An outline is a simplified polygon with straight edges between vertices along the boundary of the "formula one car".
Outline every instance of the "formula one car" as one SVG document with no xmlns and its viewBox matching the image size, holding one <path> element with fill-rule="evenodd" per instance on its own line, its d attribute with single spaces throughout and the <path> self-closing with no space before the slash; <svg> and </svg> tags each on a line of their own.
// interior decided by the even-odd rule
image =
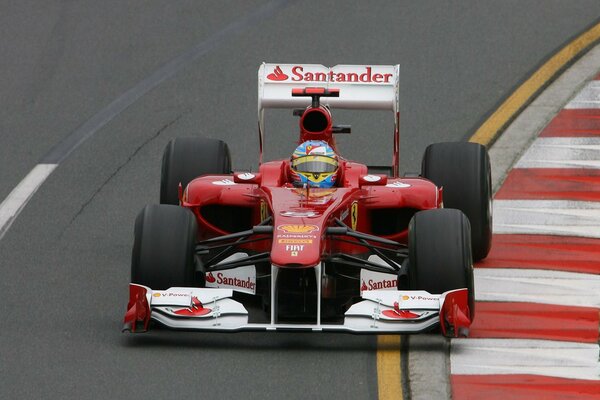
<svg viewBox="0 0 600 400">
<path fill-rule="evenodd" d="M 439 328 L 445 336 L 466 335 L 474 314 L 473 260 L 485 258 L 491 245 L 491 184 L 489 159 L 485 148 L 475 143 L 441 143 L 429 145 L 424 154 L 421 175 L 399 176 L 399 66 L 340 65 L 330 68 L 319 65 L 262 64 L 258 73 L 258 99 L 260 156 L 258 172 L 231 172 L 231 159 L 227 144 L 219 140 L 194 137 L 173 139 L 166 147 L 162 161 L 160 205 L 147 205 L 136 218 L 131 270 L 130 297 L 123 330 L 138 332 L 149 330 L 151 320 L 167 328 L 210 331 L 281 330 L 334 331 L 356 333 L 417 333 Z M 350 126 L 333 125 L 332 112 L 335 108 L 388 110 L 393 113 L 394 139 L 392 166 L 369 166 L 343 158 L 337 151 L 335 135 L 350 133 Z M 299 145 L 291 159 L 263 162 L 264 110 L 268 108 L 290 108 L 299 118 Z"/>
</svg>

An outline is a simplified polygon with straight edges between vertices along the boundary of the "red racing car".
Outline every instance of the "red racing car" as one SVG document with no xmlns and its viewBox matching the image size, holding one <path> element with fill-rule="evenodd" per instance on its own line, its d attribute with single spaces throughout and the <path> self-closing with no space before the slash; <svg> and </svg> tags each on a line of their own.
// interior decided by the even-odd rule
<svg viewBox="0 0 600 400">
<path fill-rule="evenodd" d="M 223 141 L 195 137 L 174 139 L 167 145 L 162 160 L 160 205 L 147 205 L 136 218 L 131 270 L 130 297 L 123 330 L 138 332 L 149 330 L 151 320 L 169 328 L 211 331 L 278 330 L 338 331 L 356 333 L 416 333 L 438 328 L 447 336 L 466 335 L 474 315 L 473 260 L 483 259 L 490 250 L 492 222 L 490 162 L 485 147 L 472 143 L 436 143 L 425 149 L 420 176 L 399 176 L 399 66 L 378 66 L 340 65 L 330 68 L 319 65 L 263 64 L 258 71 L 258 99 L 260 155 L 258 172 L 232 172 L 229 148 Z M 333 108 L 389 110 L 394 114 L 394 146 L 391 166 L 372 167 L 343 158 L 337 151 L 335 134 L 350 133 L 350 126 L 333 125 Z M 291 158 L 266 162 L 262 159 L 265 108 L 289 108 L 300 118 L 298 145 Z"/>
</svg>

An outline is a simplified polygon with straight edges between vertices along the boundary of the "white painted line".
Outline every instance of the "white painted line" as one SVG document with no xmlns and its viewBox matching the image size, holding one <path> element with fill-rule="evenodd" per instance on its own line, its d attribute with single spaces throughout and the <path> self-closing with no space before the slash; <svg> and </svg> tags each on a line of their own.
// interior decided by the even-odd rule
<svg viewBox="0 0 600 400">
<path fill-rule="evenodd" d="M 451 374 L 485 375 L 492 374 L 524 374 L 541 375 L 574 379 L 596 380 L 600 379 L 599 347 L 595 344 L 537 340 L 509 339 L 453 339 L 451 343 Z"/>
<path fill-rule="evenodd" d="M 494 211 L 493 227 L 494 233 L 559 235 L 600 238 L 600 203 L 596 202 L 571 201 L 566 200 L 494 200 Z"/>
<path fill-rule="evenodd" d="M 600 138 L 592 137 L 562 137 L 560 138 L 539 138 L 534 141 L 532 145 L 523 155 L 514 167 L 518 168 L 591 168 L 600 169 Z"/>
<path fill-rule="evenodd" d="M 57 164 L 38 164 L 28 174 L 10 193 L 0 205 L 0 239 L 2 238 L 15 219 L 33 195 L 53 171 L 57 166 Z"/>
<path fill-rule="evenodd" d="M 600 108 L 600 81 L 590 81 L 565 107 L 565 109 L 593 109 Z"/>
<path fill-rule="evenodd" d="M 475 300 L 487 301 L 526 302 L 571 306 L 594 307 L 600 308 L 600 275 L 547 270 L 524 269 L 518 268 L 514 269 L 476 268 L 474 272 Z"/>
</svg>

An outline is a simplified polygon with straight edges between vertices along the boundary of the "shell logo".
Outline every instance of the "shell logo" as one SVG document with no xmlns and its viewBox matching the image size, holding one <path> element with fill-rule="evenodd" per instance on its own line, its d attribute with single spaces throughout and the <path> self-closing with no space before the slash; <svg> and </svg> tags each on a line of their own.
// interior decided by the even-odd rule
<svg viewBox="0 0 600 400">
<path fill-rule="evenodd" d="M 159 293 L 155 293 L 154 292 L 153 297 L 159 297 L 162 295 Z"/>
<path fill-rule="evenodd" d="M 405 300 L 409 300 L 409 296 L 405 295 L 403 295 L 402 298 L 402 300 L 407 301 Z"/>
<path fill-rule="evenodd" d="M 311 233 L 319 230 L 319 227 L 315 225 L 281 225 L 276 229 L 283 231 L 287 233 Z"/>
</svg>

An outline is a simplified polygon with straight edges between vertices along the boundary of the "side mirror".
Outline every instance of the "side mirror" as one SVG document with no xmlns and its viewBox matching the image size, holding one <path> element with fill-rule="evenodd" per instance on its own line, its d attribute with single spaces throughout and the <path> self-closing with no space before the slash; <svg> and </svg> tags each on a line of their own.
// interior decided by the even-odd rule
<svg viewBox="0 0 600 400">
<path fill-rule="evenodd" d="M 242 184 L 256 184 L 260 185 L 261 181 L 261 174 L 259 173 L 241 172 L 239 173 L 234 173 L 233 176 L 233 180 L 235 183 Z"/>
<path fill-rule="evenodd" d="M 373 174 L 369 174 L 367 175 L 361 175 L 359 179 L 359 185 L 360 187 L 365 186 L 385 186 L 387 183 L 388 179 L 387 175 Z"/>
</svg>

